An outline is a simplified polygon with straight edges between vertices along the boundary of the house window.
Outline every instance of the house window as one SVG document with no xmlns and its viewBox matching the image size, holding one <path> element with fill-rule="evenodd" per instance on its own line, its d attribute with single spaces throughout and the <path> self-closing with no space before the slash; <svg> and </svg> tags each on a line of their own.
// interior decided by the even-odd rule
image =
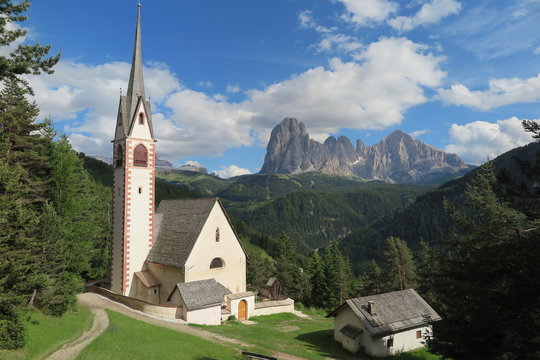
<svg viewBox="0 0 540 360">
<path fill-rule="evenodd" d="M 215 258 L 211 261 L 210 268 L 211 269 L 221 268 L 224 267 L 224 263 L 222 259 L 220 258 Z"/>
<path fill-rule="evenodd" d="M 118 168 L 122 166 L 123 164 L 123 149 L 121 145 L 118 145 L 116 149 L 115 162 L 115 167 Z"/>
<path fill-rule="evenodd" d="M 416 333 L 416 339 L 418 339 L 422 338 L 422 332 L 421 330 L 417 330 Z"/>
<path fill-rule="evenodd" d="M 147 150 L 145 146 L 141 144 L 140 144 L 135 147 L 134 154 L 134 166 L 146 167 L 147 165 L 147 160 L 148 156 L 147 154 Z"/>
<path fill-rule="evenodd" d="M 393 346 L 393 338 L 389 338 L 388 340 L 387 338 L 387 344 L 386 344 L 388 348 L 394 347 Z"/>
<path fill-rule="evenodd" d="M 141 113 L 139 115 L 139 124 L 144 125 L 144 115 L 145 114 Z"/>
<path fill-rule="evenodd" d="M 139 187 L 138 189 L 138 193 L 141 194 L 142 194 L 142 187 Z"/>
<path fill-rule="evenodd" d="M 220 240 L 220 231 L 219 226 L 217 229 L 216 227 L 215 240 L 217 242 L 221 241 Z"/>
</svg>

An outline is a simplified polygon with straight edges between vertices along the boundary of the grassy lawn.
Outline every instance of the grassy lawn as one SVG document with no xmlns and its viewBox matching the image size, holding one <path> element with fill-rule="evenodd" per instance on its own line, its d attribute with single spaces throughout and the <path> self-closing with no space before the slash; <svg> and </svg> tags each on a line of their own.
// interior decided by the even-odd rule
<svg viewBox="0 0 540 360">
<path fill-rule="evenodd" d="M 142 322 L 117 313 L 106 310 L 110 320 L 109 328 L 80 354 L 78 359 L 101 360 L 111 359 L 118 360 L 126 359 L 130 360 L 175 359 L 211 360 L 216 359 L 224 360 L 231 359 L 243 359 L 238 351 L 223 345 L 212 342 L 198 337 Z"/>
<path fill-rule="evenodd" d="M 38 311 L 31 311 L 25 316 L 28 330 L 28 342 L 24 349 L 13 351 L 0 351 L 0 359 L 10 360 L 29 359 L 41 359 L 45 358 L 65 344 L 79 337 L 83 332 L 91 327 L 93 319 L 91 312 L 86 307 L 78 307 L 78 311 L 67 313 L 61 317 L 54 317 L 46 316 Z"/>
<path fill-rule="evenodd" d="M 368 356 L 354 355 L 342 349 L 341 345 L 333 340 L 333 319 L 326 319 L 322 313 L 310 312 L 311 319 L 304 319 L 288 313 L 250 318 L 257 324 L 248 325 L 237 323 L 230 323 L 220 326 L 199 326 L 204 329 L 227 337 L 237 339 L 256 346 L 247 350 L 267 355 L 271 355 L 280 352 L 310 359 L 324 359 L 328 357 L 339 359 L 370 359 Z M 410 360 L 439 360 L 437 356 L 428 353 L 424 348 L 413 352 L 400 354 L 389 359 Z"/>
</svg>

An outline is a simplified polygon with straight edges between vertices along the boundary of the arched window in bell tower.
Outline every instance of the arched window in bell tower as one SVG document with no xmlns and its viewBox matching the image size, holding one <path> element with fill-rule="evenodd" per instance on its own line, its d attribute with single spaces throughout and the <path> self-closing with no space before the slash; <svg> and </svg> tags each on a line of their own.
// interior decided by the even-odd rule
<svg viewBox="0 0 540 360">
<path fill-rule="evenodd" d="M 116 149 L 115 160 L 115 167 L 118 168 L 122 166 L 123 164 L 123 155 L 124 157 L 122 145 L 119 144 Z"/>
<path fill-rule="evenodd" d="M 139 115 L 139 124 L 144 125 L 144 115 L 145 114 L 141 113 Z"/>
<path fill-rule="evenodd" d="M 140 144 L 135 147 L 134 152 L 134 166 L 146 167 L 148 158 L 147 150 L 145 146 L 141 144 Z"/>
</svg>

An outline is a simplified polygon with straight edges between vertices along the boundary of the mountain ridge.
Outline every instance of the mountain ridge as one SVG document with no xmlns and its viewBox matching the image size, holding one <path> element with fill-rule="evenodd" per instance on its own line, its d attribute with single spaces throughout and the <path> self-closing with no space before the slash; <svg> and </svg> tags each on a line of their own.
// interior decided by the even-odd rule
<svg viewBox="0 0 540 360">
<path fill-rule="evenodd" d="M 399 130 L 394 131 L 377 144 L 367 147 L 361 140 L 357 140 L 355 149 L 350 140 L 344 136 L 335 137 L 331 135 L 323 144 L 310 138 L 306 130 L 305 124 L 294 118 L 286 118 L 272 130 L 264 162 L 259 174 L 299 174 L 312 171 L 317 171 L 327 174 L 347 176 L 357 176 L 367 180 L 378 180 L 390 183 L 417 184 L 440 182 L 463 174 L 473 169 L 472 165 L 465 164 L 457 155 L 448 153 L 424 143 Z"/>
</svg>

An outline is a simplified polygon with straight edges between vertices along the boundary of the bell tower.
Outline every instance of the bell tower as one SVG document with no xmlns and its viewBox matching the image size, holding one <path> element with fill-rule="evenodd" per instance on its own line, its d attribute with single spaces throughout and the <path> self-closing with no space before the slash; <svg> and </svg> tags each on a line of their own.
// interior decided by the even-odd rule
<svg viewBox="0 0 540 360">
<path fill-rule="evenodd" d="M 155 162 L 155 138 L 153 132 L 150 103 L 145 97 L 143 74 L 141 39 L 141 7 L 139 2 L 136 25 L 134 50 L 128 88 L 126 95 L 120 97 L 113 148 L 113 169 L 114 173 L 113 190 L 113 240 L 111 273 L 110 278 L 112 291 L 127 296 L 134 296 L 131 292 L 134 272 L 141 270 L 150 249 L 154 243 Z"/>
</svg>

